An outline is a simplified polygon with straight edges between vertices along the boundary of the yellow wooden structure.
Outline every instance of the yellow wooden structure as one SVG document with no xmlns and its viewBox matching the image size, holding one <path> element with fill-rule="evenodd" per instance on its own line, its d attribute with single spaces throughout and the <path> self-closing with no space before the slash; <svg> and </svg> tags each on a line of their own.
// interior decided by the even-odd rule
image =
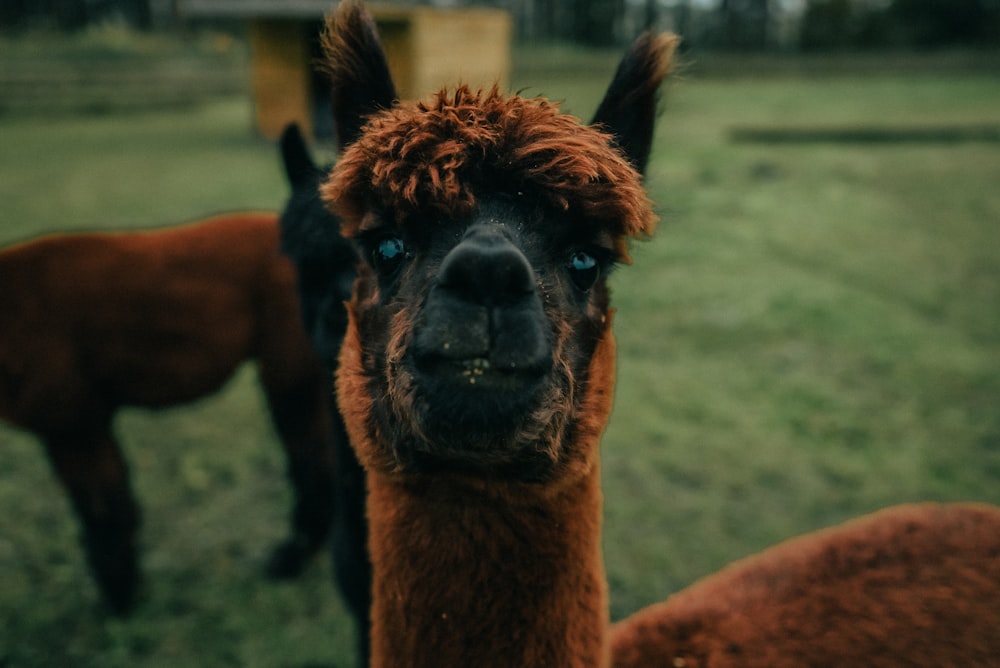
<svg viewBox="0 0 1000 668">
<path fill-rule="evenodd" d="M 252 90 L 256 129 L 264 138 L 275 139 L 289 121 L 298 122 L 308 136 L 323 134 L 328 125 L 329 105 L 320 75 L 315 72 L 316 44 L 324 14 L 332 10 L 336 3 L 331 0 L 183 0 L 181 13 L 188 18 L 209 17 L 239 18 L 247 21 L 252 60 Z M 399 94 L 404 100 L 426 95 L 441 88 L 462 82 L 477 86 L 489 86 L 496 82 L 506 89 L 509 82 L 512 21 L 509 14 L 501 10 L 482 8 L 438 8 L 422 5 L 367 3 L 377 24 Z"/>
</svg>

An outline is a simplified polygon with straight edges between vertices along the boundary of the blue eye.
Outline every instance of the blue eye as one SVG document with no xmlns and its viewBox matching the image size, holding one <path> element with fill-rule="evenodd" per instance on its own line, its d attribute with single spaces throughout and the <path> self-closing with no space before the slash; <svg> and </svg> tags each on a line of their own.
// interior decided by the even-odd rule
<svg viewBox="0 0 1000 668">
<path fill-rule="evenodd" d="M 388 236 L 379 240 L 372 251 L 372 263 L 377 272 L 384 276 L 390 275 L 396 271 L 408 256 L 403 240 L 395 236 Z"/>
<path fill-rule="evenodd" d="M 594 257 L 587 253 L 582 251 L 578 251 L 572 256 L 570 264 L 571 268 L 576 271 L 585 271 L 590 270 L 596 267 L 597 261 Z"/>
<path fill-rule="evenodd" d="M 570 258 L 568 265 L 571 277 L 575 286 L 579 289 L 583 291 L 589 290 L 596 282 L 600 275 L 600 266 L 596 258 L 592 255 L 584 251 L 576 251 Z"/>
<path fill-rule="evenodd" d="M 395 259 L 400 255 L 404 253 L 405 249 L 402 240 L 396 237 L 389 237 L 382 240 L 379 244 L 377 249 L 380 259 L 385 260 L 391 260 Z"/>
</svg>

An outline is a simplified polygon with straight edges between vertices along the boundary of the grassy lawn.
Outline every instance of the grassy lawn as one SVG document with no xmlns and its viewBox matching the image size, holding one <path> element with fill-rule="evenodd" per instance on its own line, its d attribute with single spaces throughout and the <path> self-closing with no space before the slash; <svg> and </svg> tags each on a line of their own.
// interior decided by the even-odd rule
<svg viewBox="0 0 1000 668">
<path fill-rule="evenodd" d="M 741 126 L 978 125 L 1000 118 L 999 80 L 983 73 L 707 78 L 692 71 L 679 77 L 668 91 L 648 181 L 663 218 L 656 237 L 634 248 L 635 263 L 614 275 L 620 358 L 616 409 L 604 442 L 605 544 L 614 618 L 660 598 L 728 562 L 793 535 L 893 503 L 926 499 L 1000 501 L 1000 154 L 998 143 L 733 143 L 729 131 Z M 76 524 L 37 444 L 26 435 L 0 425 L 0 667 L 17 666 L 351 666 L 352 630 L 322 559 L 298 582 L 274 585 L 260 574 L 268 548 L 283 535 L 289 500 L 282 459 L 249 366 L 220 394 L 192 406 L 162 412 L 124 411 L 118 425 L 144 510 L 143 561 L 147 578 L 144 601 L 132 619 L 110 620 L 101 610 L 76 541 Z M 176 222 L 231 208 L 277 208 L 287 194 L 275 147 L 252 137 L 250 108 L 242 97 L 223 97 L 192 106 L 108 115 L 0 116 L 0 245 L 51 230 L 141 227 Z M 553 57 L 550 67 L 519 67 L 514 87 L 566 100 L 567 109 L 587 118 L 613 68 L 613 60 L 596 58 L 575 69 Z"/>
</svg>

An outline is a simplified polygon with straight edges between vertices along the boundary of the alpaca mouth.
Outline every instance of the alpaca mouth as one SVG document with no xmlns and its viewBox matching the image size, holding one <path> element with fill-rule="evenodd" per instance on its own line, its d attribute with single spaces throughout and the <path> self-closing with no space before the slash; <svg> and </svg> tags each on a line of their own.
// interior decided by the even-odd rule
<svg viewBox="0 0 1000 668">
<path fill-rule="evenodd" d="M 507 362 L 503 365 L 495 365 L 486 357 L 477 357 L 456 362 L 461 368 L 461 375 L 467 379 L 470 385 L 476 385 L 477 379 L 486 380 L 496 377 L 500 378 L 522 376 L 529 377 L 536 376 L 544 372 L 542 369 L 511 361 Z"/>
<path fill-rule="evenodd" d="M 469 384 L 475 384 L 477 378 L 481 378 L 487 373 L 492 371 L 490 360 L 480 357 L 459 362 L 463 368 L 462 374 L 469 379 Z"/>
<path fill-rule="evenodd" d="M 446 346 L 441 341 L 430 350 L 419 346 L 411 352 L 407 366 L 412 389 L 420 405 L 424 429 L 427 433 L 477 439 L 505 433 L 529 419 L 549 384 L 552 358 L 547 346 L 526 346 L 524 340 L 515 348 L 470 341 L 453 340 L 452 345 Z"/>
<path fill-rule="evenodd" d="M 499 362 L 492 361 L 488 356 L 480 356 L 455 359 L 444 356 L 435 355 L 419 357 L 416 364 L 418 383 L 441 388 L 448 387 L 450 391 L 457 394 L 451 400 L 459 402 L 463 393 L 477 393 L 514 391 L 521 392 L 528 391 L 540 382 L 548 370 L 548 366 L 539 360 L 506 360 Z"/>
</svg>

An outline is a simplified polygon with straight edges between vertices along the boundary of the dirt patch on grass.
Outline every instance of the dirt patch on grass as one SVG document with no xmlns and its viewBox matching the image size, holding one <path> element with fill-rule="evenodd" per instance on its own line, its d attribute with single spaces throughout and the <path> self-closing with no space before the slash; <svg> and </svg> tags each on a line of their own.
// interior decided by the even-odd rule
<svg viewBox="0 0 1000 668">
<path fill-rule="evenodd" d="M 770 144 L 793 143 L 843 143 L 866 144 L 931 143 L 958 143 L 969 142 L 1000 143 L 1000 124 L 972 124 L 965 125 L 909 126 L 820 126 L 798 127 L 742 126 L 731 127 L 728 132 L 729 141 L 740 143 L 763 143 Z"/>
</svg>

